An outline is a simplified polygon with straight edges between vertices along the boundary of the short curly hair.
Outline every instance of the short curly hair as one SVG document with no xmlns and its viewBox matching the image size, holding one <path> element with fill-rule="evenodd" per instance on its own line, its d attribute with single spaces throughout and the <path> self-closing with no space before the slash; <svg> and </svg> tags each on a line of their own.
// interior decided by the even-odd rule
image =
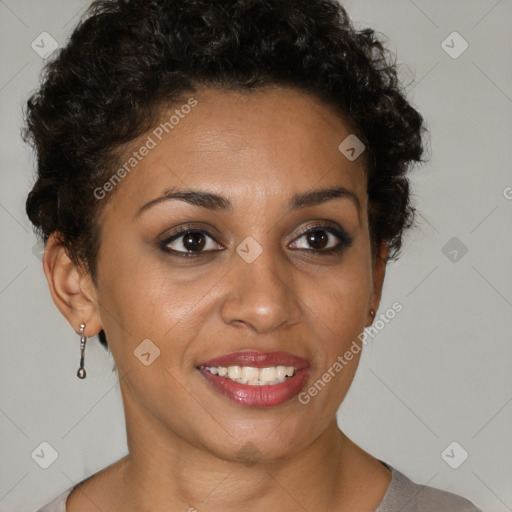
<svg viewBox="0 0 512 512">
<path fill-rule="evenodd" d="M 56 52 L 44 69 L 40 86 L 26 103 L 24 139 L 34 146 L 37 156 L 37 178 L 26 202 L 26 213 L 44 242 L 55 232 L 75 263 L 84 266 L 96 283 L 97 275 L 96 261 L 100 244 L 99 216 L 105 203 L 96 199 L 93 191 L 107 181 L 119 157 L 118 150 L 148 130 L 158 120 L 163 108 L 177 103 L 201 86 L 248 92 L 265 86 L 286 86 L 313 95 L 339 112 L 366 146 L 364 156 L 369 201 L 368 218 L 373 256 L 383 240 L 390 246 L 389 259 L 398 259 L 404 231 L 412 226 L 415 210 L 411 203 L 407 172 L 412 163 L 423 161 L 425 121 L 406 99 L 403 85 L 398 78 L 396 63 L 373 29 L 356 30 L 343 6 L 334 0 L 96 0 L 72 33 L 67 45 Z M 105 333 L 101 330 L 100 341 L 108 349 Z"/>
</svg>

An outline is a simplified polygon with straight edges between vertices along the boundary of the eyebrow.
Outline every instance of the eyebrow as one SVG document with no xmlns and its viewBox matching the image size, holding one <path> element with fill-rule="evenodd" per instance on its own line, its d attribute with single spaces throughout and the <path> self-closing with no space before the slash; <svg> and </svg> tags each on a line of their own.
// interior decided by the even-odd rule
<svg viewBox="0 0 512 512">
<path fill-rule="evenodd" d="M 139 208 L 135 215 L 135 218 L 154 205 L 170 200 L 181 200 L 193 205 L 215 211 L 224 211 L 229 212 L 233 211 L 233 206 L 229 199 L 211 192 L 195 190 L 188 191 L 172 189 L 165 189 L 161 196 L 151 200 L 146 203 Z M 339 186 L 331 188 L 321 189 L 294 195 L 290 201 L 289 212 L 301 208 L 315 206 L 334 199 L 342 198 L 346 198 L 352 201 L 359 212 L 360 210 L 360 201 L 356 194 L 344 187 Z"/>
</svg>

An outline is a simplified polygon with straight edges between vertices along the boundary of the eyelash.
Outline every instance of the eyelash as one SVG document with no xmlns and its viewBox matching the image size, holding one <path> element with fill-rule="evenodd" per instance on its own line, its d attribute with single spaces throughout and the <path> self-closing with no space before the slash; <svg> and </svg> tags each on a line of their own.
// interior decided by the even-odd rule
<svg viewBox="0 0 512 512">
<path fill-rule="evenodd" d="M 317 231 L 323 231 L 331 234 L 335 236 L 339 239 L 339 243 L 335 246 L 328 249 L 292 249 L 295 250 L 310 252 L 320 255 L 328 255 L 342 252 L 345 248 L 350 247 L 353 241 L 352 237 L 346 233 L 346 231 L 328 224 L 322 223 L 309 226 L 300 232 L 292 242 L 296 241 L 308 234 Z M 207 231 L 201 228 L 195 228 L 188 226 L 184 226 L 177 231 L 158 244 L 160 249 L 164 252 L 173 256 L 189 258 L 192 258 L 215 252 L 219 252 L 223 249 L 193 252 L 191 251 L 186 252 L 170 249 L 166 246 L 187 234 L 194 233 L 198 233 L 210 238 L 218 243 L 212 235 Z"/>
</svg>

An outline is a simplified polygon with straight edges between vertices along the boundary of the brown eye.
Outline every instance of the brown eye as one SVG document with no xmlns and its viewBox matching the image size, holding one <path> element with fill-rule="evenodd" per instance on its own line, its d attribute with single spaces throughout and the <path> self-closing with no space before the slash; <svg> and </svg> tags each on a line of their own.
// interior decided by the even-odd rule
<svg viewBox="0 0 512 512">
<path fill-rule="evenodd" d="M 224 248 L 218 244 L 208 232 L 196 229 L 186 229 L 172 235 L 159 244 L 162 250 L 175 255 L 184 256 L 199 256 L 206 253 L 213 253 Z"/>
<path fill-rule="evenodd" d="M 315 230 L 317 231 L 312 231 L 306 234 L 307 243 L 314 249 L 323 249 L 327 245 L 329 237 L 325 231 L 321 230 Z"/>
<path fill-rule="evenodd" d="M 196 232 L 192 232 L 183 237 L 183 245 L 187 251 L 199 251 L 203 249 L 206 244 L 205 236 L 201 233 Z"/>
<path fill-rule="evenodd" d="M 320 254 L 328 254 L 341 251 L 352 244 L 353 238 L 342 229 L 336 228 L 330 225 L 314 226 L 308 230 L 303 231 L 301 235 L 296 238 L 289 246 L 293 249 L 298 249 Z"/>
</svg>

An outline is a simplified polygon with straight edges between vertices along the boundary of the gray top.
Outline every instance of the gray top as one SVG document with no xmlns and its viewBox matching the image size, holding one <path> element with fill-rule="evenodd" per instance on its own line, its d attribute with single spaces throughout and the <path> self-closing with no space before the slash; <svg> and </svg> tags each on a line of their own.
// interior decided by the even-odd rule
<svg viewBox="0 0 512 512">
<path fill-rule="evenodd" d="M 483 512 L 468 500 L 458 495 L 431 487 L 414 483 L 403 474 L 385 462 L 381 461 L 391 472 L 392 478 L 387 490 L 380 503 L 374 512 Z M 50 503 L 36 512 L 66 512 L 66 500 L 73 489 L 83 481 L 67 490 Z"/>
</svg>

